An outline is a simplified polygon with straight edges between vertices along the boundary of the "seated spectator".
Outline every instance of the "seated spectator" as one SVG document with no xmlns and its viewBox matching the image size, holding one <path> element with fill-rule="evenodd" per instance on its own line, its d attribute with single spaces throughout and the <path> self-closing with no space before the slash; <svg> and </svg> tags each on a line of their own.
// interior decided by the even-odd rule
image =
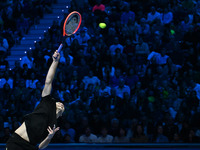
<svg viewBox="0 0 200 150">
<path fill-rule="evenodd" d="M 166 50 L 165 49 L 161 49 L 160 55 L 157 55 L 156 60 L 156 64 L 161 65 L 171 65 L 172 63 L 172 62 L 171 58 L 167 55 L 166 54 Z"/>
<path fill-rule="evenodd" d="M 36 89 L 36 84 L 38 81 L 38 79 L 36 77 L 34 72 L 33 71 L 30 75 L 30 78 L 26 80 L 26 88 L 35 89 Z"/>
<path fill-rule="evenodd" d="M 123 52 L 123 46 L 119 43 L 119 39 L 120 38 L 116 37 L 115 36 L 113 44 L 109 47 L 110 52 L 111 56 L 114 56 L 116 53 L 116 49 L 119 48 L 120 50 L 121 55 Z"/>
<path fill-rule="evenodd" d="M 100 86 L 99 92 L 99 96 L 106 97 L 112 96 L 111 95 L 111 89 L 108 85 L 107 87 L 105 81 L 102 80 Z"/>
<path fill-rule="evenodd" d="M 0 37 L 0 57 L 1 57 L 7 54 L 7 52 L 9 48 L 9 45 L 7 39 L 3 37 Z M 1 55 L 2 55 L 2 56 Z"/>
<path fill-rule="evenodd" d="M 70 122 L 66 121 L 65 123 L 64 121 L 64 128 L 61 128 L 61 133 L 64 138 L 64 143 L 71 143 L 75 142 L 75 138 L 76 132 L 72 127 L 71 129 L 71 125 Z"/>
<path fill-rule="evenodd" d="M 89 75 L 84 77 L 83 80 L 82 80 L 85 85 L 85 89 L 87 89 L 89 84 L 92 84 L 93 86 L 100 85 L 100 81 L 98 77 L 93 75 L 93 71 L 91 69 L 89 72 Z"/>
<path fill-rule="evenodd" d="M 125 83 L 129 86 L 131 90 L 135 87 L 136 83 L 139 81 L 139 77 L 138 76 L 135 72 L 134 68 L 130 68 L 128 72 L 128 74 L 125 80 Z"/>
<path fill-rule="evenodd" d="M 108 133 L 114 137 L 118 136 L 119 134 L 119 119 L 115 118 L 114 117 L 111 121 L 111 125 L 109 131 L 108 129 Z"/>
<path fill-rule="evenodd" d="M 119 48 L 116 48 L 115 53 L 116 54 L 112 56 L 112 63 L 115 68 L 119 68 L 123 70 L 124 72 L 127 68 L 126 69 L 127 65 L 127 58 L 125 54 L 121 53 Z"/>
<path fill-rule="evenodd" d="M 171 143 L 182 143 L 184 142 L 180 139 L 180 135 L 178 133 L 174 133 L 173 140 L 172 139 Z"/>
<path fill-rule="evenodd" d="M 142 37 L 139 37 L 139 41 L 137 42 L 139 42 L 136 46 L 135 50 L 135 54 L 138 56 L 146 56 L 146 58 L 149 54 L 150 53 L 148 44 L 145 42 L 144 42 Z"/>
<path fill-rule="evenodd" d="M 115 75 L 115 68 L 109 64 L 106 64 L 104 68 L 103 66 L 102 69 L 103 78 L 105 81 L 109 81 L 109 79 Z"/>
<path fill-rule="evenodd" d="M 32 69 L 33 65 L 34 58 L 32 56 L 32 51 L 30 50 L 27 51 L 27 56 L 22 57 L 20 64 L 23 69 L 23 65 L 26 64 L 27 64 L 28 68 L 28 69 Z"/>
<path fill-rule="evenodd" d="M 125 9 L 121 16 L 121 24 L 128 24 L 129 21 L 134 22 L 135 20 L 135 13 L 132 11 L 130 11 L 130 6 L 128 5 L 126 5 L 124 9 Z"/>
<path fill-rule="evenodd" d="M 140 24 L 137 25 L 137 32 L 140 36 L 140 34 L 145 35 L 149 35 L 150 33 L 150 27 L 145 18 L 141 18 L 140 20 Z"/>
<path fill-rule="evenodd" d="M 151 8 L 151 12 L 148 13 L 147 18 L 147 22 L 151 23 L 150 24 L 154 22 L 156 19 L 161 19 L 161 14 L 158 12 L 157 12 L 155 7 L 153 5 Z"/>
<path fill-rule="evenodd" d="M 87 43 L 90 38 L 89 34 L 87 32 L 87 28 L 83 28 L 80 30 L 80 34 L 74 38 L 77 39 L 79 44 L 82 46 L 87 47 L 88 45 L 88 43 Z"/>
<path fill-rule="evenodd" d="M 119 86 L 116 86 L 115 88 L 116 92 L 116 96 L 122 99 L 123 99 L 124 95 L 124 93 L 128 93 L 129 97 L 130 95 L 130 87 L 126 85 L 125 86 L 125 82 L 124 79 L 120 78 L 119 82 Z"/>
<path fill-rule="evenodd" d="M 29 25 L 29 20 L 23 16 L 25 15 L 23 14 L 22 13 L 20 17 L 17 21 L 17 29 L 20 33 L 22 37 L 23 36 L 28 33 Z"/>
<path fill-rule="evenodd" d="M 0 54 L 0 73 L 3 74 L 4 74 L 4 72 L 8 69 L 9 65 L 8 61 L 6 59 L 5 61 L 5 56 L 1 56 Z"/>
<path fill-rule="evenodd" d="M 168 137 L 167 137 L 163 134 L 164 130 L 163 132 L 163 126 L 161 125 L 160 124 L 157 128 L 157 134 L 155 140 L 156 143 L 168 143 L 169 142 Z"/>
<path fill-rule="evenodd" d="M 129 139 L 129 141 L 134 134 L 135 130 L 135 129 L 138 123 L 138 119 L 135 118 L 134 117 L 132 121 L 131 119 L 131 123 L 129 128 L 127 132 L 127 136 Z"/>
<path fill-rule="evenodd" d="M 119 132 L 117 136 L 115 136 L 113 142 L 116 143 L 129 143 L 129 139 L 126 135 L 126 130 L 125 129 L 121 127 L 118 132 Z"/>
<path fill-rule="evenodd" d="M 70 135 L 66 133 L 63 137 L 63 143 L 72 143 Z"/>
<path fill-rule="evenodd" d="M 96 4 L 97 3 L 94 7 L 93 5 L 92 12 L 95 12 L 96 10 L 105 11 L 105 5 L 101 3 L 103 1 L 101 0 L 96 0 Z"/>
<path fill-rule="evenodd" d="M 108 134 L 108 131 L 106 127 L 103 127 L 101 130 L 101 135 L 102 136 L 98 137 L 97 142 L 100 143 L 112 143 L 113 141 L 113 136 Z"/>
<path fill-rule="evenodd" d="M 148 141 L 148 137 L 144 134 L 144 130 L 142 125 L 138 124 L 135 129 L 134 133 L 130 141 L 134 143 L 147 143 Z"/>
<path fill-rule="evenodd" d="M 173 20 L 173 13 L 168 10 L 168 8 L 164 8 L 164 11 L 162 15 L 161 13 L 161 23 L 164 25 L 171 23 Z"/>
<path fill-rule="evenodd" d="M 123 77 L 121 75 L 121 71 L 118 67 L 115 71 L 115 75 L 114 76 L 110 78 L 109 84 L 111 87 L 112 88 L 117 87 L 115 86 L 119 86 L 119 82 L 121 77 Z"/>
<path fill-rule="evenodd" d="M 81 143 L 96 143 L 97 141 L 97 136 L 91 133 L 91 131 L 90 127 L 86 127 L 85 132 L 85 134 L 80 136 L 79 141 Z"/>
<path fill-rule="evenodd" d="M 12 90 L 13 88 L 13 80 L 9 71 L 5 71 L 5 72 L 2 78 L 0 76 L 0 89 L 1 87 L 2 89 L 7 82 Z"/>
</svg>

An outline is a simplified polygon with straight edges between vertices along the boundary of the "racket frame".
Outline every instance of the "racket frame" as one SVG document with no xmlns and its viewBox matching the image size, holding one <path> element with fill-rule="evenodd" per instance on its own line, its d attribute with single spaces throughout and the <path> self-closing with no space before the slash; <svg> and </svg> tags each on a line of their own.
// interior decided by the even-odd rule
<svg viewBox="0 0 200 150">
<path fill-rule="evenodd" d="M 67 35 L 68 36 L 69 36 L 76 33 L 79 28 L 81 24 L 82 18 L 80 13 L 76 11 L 74 11 L 70 13 L 65 20 L 63 27 L 63 36 Z M 65 31 L 65 29 L 67 21 L 71 15 L 73 15 L 74 14 L 78 14 L 80 18 L 80 20 L 78 26 L 75 31 L 71 34 L 67 34 Z"/>
</svg>

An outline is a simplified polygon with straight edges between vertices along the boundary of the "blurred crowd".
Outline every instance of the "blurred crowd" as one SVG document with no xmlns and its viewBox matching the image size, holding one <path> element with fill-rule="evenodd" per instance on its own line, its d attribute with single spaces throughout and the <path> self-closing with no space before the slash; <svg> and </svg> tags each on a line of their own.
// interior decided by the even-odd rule
<svg viewBox="0 0 200 150">
<path fill-rule="evenodd" d="M 35 49 L 27 52 L 27 56 L 24 56 L 21 61 L 16 61 L 15 66 L 12 70 L 9 70 L 8 62 L 2 56 L 0 63 L 0 111 L 0 142 L 5 142 L 20 124 L 23 120 L 24 115 L 33 111 L 40 101 L 45 78 L 49 67 L 52 61 L 52 55 L 62 41 L 64 45 L 61 54 L 60 64 L 59 64 L 53 86 L 52 96 L 64 103 L 66 110 L 63 116 L 58 120 L 58 124 L 61 128 L 56 134 L 52 142 L 59 143 L 71 143 L 75 142 L 92 143 L 200 143 L 200 56 L 199 52 L 200 48 L 200 0 L 153 0 L 149 1 L 143 0 L 81 0 L 72 0 L 69 8 L 69 12 L 76 10 L 81 13 L 83 20 L 79 31 L 74 35 L 68 38 L 62 38 L 62 28 L 65 17 L 61 22 L 54 21 L 50 29 L 45 34 L 43 39 L 35 44 Z M 27 30 L 27 26 L 23 26 L 19 29 L 8 26 L 9 21 L 17 21 L 23 14 L 29 15 L 24 17 L 34 21 L 35 15 L 42 17 L 43 12 L 40 6 L 43 6 L 42 0 L 28 1 L 19 0 L 3 9 L 0 15 L 0 20 L 1 28 L 6 31 L 19 32 L 22 37 L 23 32 Z M 12 13 L 11 18 L 6 21 L 3 14 L 10 12 L 7 10 L 17 11 L 18 13 Z M 32 9 L 22 6 L 30 4 L 28 2 L 37 2 L 35 6 L 29 5 Z M 106 23 L 106 28 L 100 27 L 98 23 Z M 38 14 L 33 13 L 36 8 L 38 9 Z"/>
</svg>

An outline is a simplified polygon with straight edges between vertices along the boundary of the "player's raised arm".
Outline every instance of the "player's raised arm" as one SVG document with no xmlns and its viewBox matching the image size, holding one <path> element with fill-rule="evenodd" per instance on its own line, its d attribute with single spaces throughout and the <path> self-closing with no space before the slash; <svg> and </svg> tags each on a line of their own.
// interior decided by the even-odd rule
<svg viewBox="0 0 200 150">
<path fill-rule="evenodd" d="M 52 84 L 55 74 L 60 58 L 60 53 L 59 55 L 58 51 L 55 51 L 52 57 L 53 59 L 53 61 L 49 69 L 46 77 L 45 84 L 44 88 L 42 92 L 42 97 L 46 96 L 50 94 L 52 89 Z"/>
</svg>

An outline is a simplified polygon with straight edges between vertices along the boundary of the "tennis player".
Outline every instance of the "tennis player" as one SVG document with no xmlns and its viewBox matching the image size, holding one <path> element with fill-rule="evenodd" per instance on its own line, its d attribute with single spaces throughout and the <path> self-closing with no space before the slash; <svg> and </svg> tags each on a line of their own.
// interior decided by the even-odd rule
<svg viewBox="0 0 200 150">
<path fill-rule="evenodd" d="M 57 119 L 57 118 L 61 116 L 65 109 L 63 104 L 59 102 L 55 102 L 57 101 L 52 97 L 51 96 L 52 84 L 55 74 L 60 59 L 60 55 L 57 50 L 53 55 L 53 61 L 49 69 L 47 74 L 44 88 L 42 92 L 42 100 L 32 113 L 28 114 L 24 117 L 24 121 L 20 127 L 14 132 L 7 142 L 6 146 L 6 150 L 34 150 L 43 149 L 47 147 L 54 135 L 59 129 L 59 127 L 56 127 Z M 39 144 L 39 146 L 36 145 Z"/>
</svg>

